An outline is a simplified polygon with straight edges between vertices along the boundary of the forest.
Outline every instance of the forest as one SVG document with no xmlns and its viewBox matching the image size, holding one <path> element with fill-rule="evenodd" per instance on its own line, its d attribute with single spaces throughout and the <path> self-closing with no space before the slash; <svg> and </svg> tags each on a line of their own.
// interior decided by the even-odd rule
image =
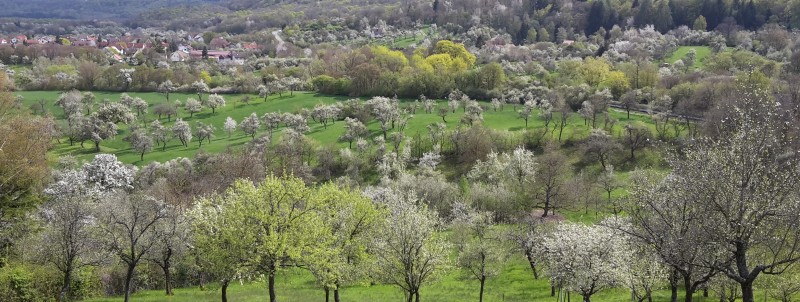
<svg viewBox="0 0 800 302">
<path fill-rule="evenodd" d="M 800 298 L 800 90 L 799 1 L 682 0 L 388 1 L 186 1 L 182 2 L 36 1 L 7 4 L 0 20 L 0 301 L 492 301 L 618 301 L 795 301 Z"/>
</svg>

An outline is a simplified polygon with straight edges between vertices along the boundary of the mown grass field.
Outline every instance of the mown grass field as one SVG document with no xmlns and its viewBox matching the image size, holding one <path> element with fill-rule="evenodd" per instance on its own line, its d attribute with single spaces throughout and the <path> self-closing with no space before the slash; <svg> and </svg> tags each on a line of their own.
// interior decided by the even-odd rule
<svg viewBox="0 0 800 302">
<path fill-rule="evenodd" d="M 696 58 L 694 68 L 702 68 L 704 65 L 704 61 L 711 53 L 711 48 L 707 46 L 681 46 L 668 57 L 663 61 L 667 63 L 673 64 L 677 61 L 684 58 L 688 52 L 692 49 L 694 49 L 696 53 Z"/>
<path fill-rule="evenodd" d="M 239 122 L 254 112 L 260 116 L 267 112 L 295 112 L 303 108 L 310 108 L 319 103 L 331 103 L 344 100 L 348 98 L 319 95 L 308 92 L 296 92 L 292 95 L 288 94 L 270 96 L 267 101 L 250 94 L 251 100 L 247 105 L 239 101 L 244 95 L 225 95 L 226 106 L 217 109 L 214 114 L 209 107 L 191 117 L 180 107 L 177 116 L 188 122 L 194 127 L 197 122 L 213 125 L 216 129 L 216 135 L 210 143 L 203 143 L 202 148 L 195 138 L 185 147 L 176 139 L 171 140 L 163 151 L 160 145 L 144 155 L 143 161 L 124 139 L 129 133 L 127 126 L 121 124 L 119 133 L 115 138 L 101 143 L 101 152 L 116 154 L 122 162 L 143 166 L 152 161 L 165 161 L 179 157 L 190 157 L 201 151 L 217 153 L 229 148 L 237 148 L 251 141 L 251 137 L 238 130 L 229 137 L 223 129 L 224 120 L 229 116 Z M 525 130 L 525 123 L 517 112 L 518 106 L 507 105 L 500 111 L 488 110 L 484 112 L 484 125 L 493 129 L 511 131 Z M 323 145 L 335 145 L 346 148 L 346 143 L 338 141 L 338 137 L 344 133 L 344 122 L 338 121 L 325 127 L 321 124 L 309 120 L 310 132 L 306 135 Z M 26 106 L 37 106 L 40 100 L 44 100 L 45 109 L 52 114 L 63 124 L 63 110 L 54 104 L 60 93 L 51 91 L 15 92 L 23 97 Z M 405 131 L 406 136 L 428 136 L 428 125 L 442 121 L 435 111 L 427 115 L 420 107 L 409 121 Z M 61 139 L 60 143 L 56 142 L 52 153 L 53 157 L 70 154 L 81 160 L 89 160 L 96 154 L 93 144 L 88 140 L 82 148 L 78 142 L 71 146 L 66 139 Z M 573 114 L 564 130 L 563 141 L 574 141 L 587 136 L 591 129 L 578 114 Z M 612 134 L 621 135 L 623 126 L 629 122 L 653 126 L 649 117 L 642 115 L 632 115 L 629 121 L 624 112 L 611 111 L 610 115 L 619 120 L 612 130 Z M 144 98 L 152 106 L 166 101 L 164 95 L 157 93 L 128 93 L 132 96 Z M 454 113 L 447 114 L 446 119 L 448 129 L 456 129 L 463 114 L 463 109 L 459 109 Z M 528 124 L 528 130 L 541 129 L 544 125 L 544 121 L 537 112 L 533 112 Z M 118 101 L 121 93 L 95 92 L 98 102 L 107 99 L 111 101 Z M 382 135 L 379 123 L 373 120 L 368 125 L 371 138 Z M 179 100 L 184 101 L 190 97 L 197 97 L 193 94 L 171 93 L 170 101 Z M 138 118 L 138 123 L 148 124 L 158 117 L 151 112 Z M 162 117 L 161 122 L 168 127 L 174 123 L 176 116 L 169 119 Z M 411 101 L 406 101 L 401 105 L 408 106 Z M 446 106 L 446 102 L 440 102 L 438 106 Z M 280 129 L 273 142 L 280 136 Z M 598 120 L 598 126 L 602 126 L 602 120 Z M 553 122 L 557 119 L 557 114 L 554 114 Z M 259 134 L 267 132 L 263 128 Z"/>
</svg>

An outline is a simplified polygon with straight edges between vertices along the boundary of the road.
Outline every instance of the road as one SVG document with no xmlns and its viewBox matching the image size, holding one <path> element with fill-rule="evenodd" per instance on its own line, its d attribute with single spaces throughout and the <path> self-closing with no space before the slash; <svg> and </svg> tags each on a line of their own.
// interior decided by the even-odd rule
<svg viewBox="0 0 800 302">
<path fill-rule="evenodd" d="M 276 46 L 276 54 L 283 51 L 287 51 L 286 50 L 285 42 L 280 35 L 280 33 L 283 31 L 279 30 L 274 30 L 276 31 L 272 31 L 272 33 L 275 38 L 278 42 Z"/>
</svg>

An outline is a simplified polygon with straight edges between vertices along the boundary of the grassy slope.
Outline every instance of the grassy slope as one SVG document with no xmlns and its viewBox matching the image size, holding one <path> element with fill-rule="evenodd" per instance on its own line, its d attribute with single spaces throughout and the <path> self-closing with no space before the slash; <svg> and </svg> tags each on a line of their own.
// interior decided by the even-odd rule
<svg viewBox="0 0 800 302">
<path fill-rule="evenodd" d="M 547 302 L 554 301 L 555 297 L 550 297 L 549 283 L 544 276 L 535 281 L 525 259 L 514 257 L 498 277 L 487 280 L 484 301 L 514 301 Z M 421 291 L 421 299 L 425 301 L 447 302 L 478 301 L 478 282 L 471 279 L 463 279 L 463 274 L 456 270 L 451 270 L 439 280 L 423 287 Z M 310 273 L 296 268 L 277 274 L 276 289 L 279 301 L 324 301 L 324 293 L 316 284 Z M 343 288 L 341 292 L 341 301 L 404 301 L 404 294 L 398 287 L 389 285 L 362 285 Z M 171 301 L 211 302 L 220 300 L 218 289 L 209 289 L 202 291 L 197 288 L 183 288 L 175 290 L 175 295 L 167 298 L 161 290 L 150 290 L 134 294 L 131 300 L 144 302 Z M 245 302 L 254 301 L 264 301 L 268 299 L 267 288 L 265 282 L 235 283 L 228 289 L 229 301 Z M 592 296 L 593 302 L 609 302 L 630 301 L 629 291 L 622 289 L 608 289 Z M 663 289 L 655 292 L 653 302 L 669 302 L 669 291 Z M 694 295 L 694 302 L 715 302 L 719 299 L 712 296 L 704 299 L 701 291 Z M 104 297 L 87 300 L 93 302 L 111 302 L 122 301 L 121 297 Z M 777 301 L 772 299 L 764 300 L 764 292 L 756 292 L 759 301 Z M 571 301 L 581 301 L 580 296 L 572 292 Z M 683 300 L 681 291 L 678 299 Z"/>
<path fill-rule="evenodd" d="M 696 59 L 694 67 L 697 68 L 701 68 L 704 66 L 704 62 L 705 58 L 711 54 L 711 49 L 707 46 L 681 46 L 667 58 L 663 61 L 672 64 L 681 59 L 693 48 L 696 52 Z"/>
<path fill-rule="evenodd" d="M 322 96 L 307 92 L 298 92 L 291 96 L 286 93 L 282 96 L 272 95 L 266 102 L 252 95 L 250 104 L 233 103 L 242 97 L 237 95 L 226 95 L 227 104 L 213 113 L 207 108 L 191 117 L 180 108 L 177 115 L 194 126 L 195 122 L 201 121 L 216 126 L 216 136 L 210 144 L 204 143 L 201 148 L 195 138 L 187 147 L 181 146 L 177 139 L 171 140 L 163 152 L 159 146 L 144 156 L 144 161 L 139 161 L 139 155 L 122 139 L 128 134 L 127 127 L 122 125 L 118 137 L 101 143 L 101 152 L 114 153 L 124 162 L 139 165 L 144 165 L 152 161 L 164 161 L 179 157 L 190 157 L 201 150 L 213 153 L 222 151 L 229 147 L 241 146 L 252 139 L 238 130 L 229 137 L 223 130 L 223 122 L 229 116 L 240 122 L 254 111 L 260 116 L 267 112 L 279 111 L 284 112 L 294 112 L 304 107 L 309 108 L 319 103 L 330 103 L 347 99 L 343 97 Z M 501 111 L 496 112 L 489 110 L 484 113 L 484 124 L 491 128 L 500 130 L 517 131 L 524 129 L 524 121 L 520 119 L 513 106 L 508 105 Z M 325 128 L 321 124 L 310 122 L 311 131 L 307 135 L 323 145 L 337 144 L 344 148 L 347 144 L 337 142 L 339 136 L 344 132 L 344 122 L 337 122 Z M 405 129 L 405 133 L 411 136 L 428 134 L 427 125 L 443 121 L 437 114 L 425 114 L 422 110 L 418 110 Z M 45 100 L 47 110 L 55 115 L 57 119 L 63 119 L 63 111 L 54 105 L 58 92 L 17 92 L 22 96 L 27 107 L 41 99 Z M 52 151 L 53 155 L 74 154 L 80 159 L 89 160 L 96 154 L 92 142 L 86 142 L 84 149 L 77 144 L 70 146 L 66 140 L 61 140 Z M 573 140 L 588 136 L 591 127 L 585 125 L 581 117 L 576 114 L 570 119 L 570 124 L 564 129 L 563 140 Z M 130 93 L 131 96 L 141 97 L 153 106 L 165 101 L 164 95 L 156 93 Z M 612 111 L 611 115 L 620 121 L 612 132 L 618 135 L 622 132 L 622 126 L 629 121 L 623 112 Z M 464 112 L 462 108 L 455 113 L 449 114 L 446 118 L 449 130 L 455 128 Z M 537 129 L 544 126 L 544 121 L 534 113 L 529 123 L 529 129 Z M 381 135 L 380 126 L 375 120 L 367 124 L 372 138 Z M 119 93 L 97 92 L 97 100 L 108 99 L 115 101 L 119 99 Z M 648 117 L 640 115 L 631 115 L 631 121 L 652 126 Z M 170 100 L 185 100 L 196 95 L 172 93 Z M 166 118 L 160 119 L 167 127 L 176 121 L 174 116 L 169 122 Z M 149 123 L 158 116 L 148 113 L 144 119 Z M 443 102 L 438 106 L 447 106 Z M 597 121 L 600 126 L 603 121 Z"/>
<path fill-rule="evenodd" d="M 178 115 L 188 121 L 210 123 L 217 127 L 217 137 L 213 139 L 211 144 L 203 144 L 202 151 L 219 152 L 230 146 L 239 146 L 249 141 L 250 137 L 237 130 L 229 139 L 221 128 L 226 117 L 230 116 L 239 121 L 252 112 L 259 114 L 272 111 L 292 112 L 304 107 L 312 107 L 318 103 L 329 103 L 339 101 L 346 98 L 315 95 L 311 93 L 303 92 L 288 96 L 271 96 L 266 103 L 256 97 L 249 105 L 233 104 L 242 96 L 226 96 L 228 104 L 213 114 L 207 109 L 191 118 L 180 109 Z M 548 282 L 543 279 L 533 281 L 529 268 L 523 259 L 514 257 L 499 277 L 487 282 L 486 300 L 491 301 L 550 301 Z M 162 161 L 181 156 L 191 156 L 200 150 L 196 141 L 191 143 L 189 147 L 180 146 L 177 140 L 170 141 L 166 151 L 158 149 L 145 155 L 145 161 L 140 162 L 138 157 L 122 139 L 127 133 L 124 128 L 116 139 L 101 144 L 103 152 L 116 153 L 124 162 L 142 165 L 154 160 Z M 423 289 L 422 298 L 431 301 L 452 301 L 477 300 L 477 283 L 471 280 L 464 280 L 458 271 L 450 271 L 440 280 Z M 281 273 L 278 286 L 279 299 L 289 301 L 322 301 L 323 295 L 308 272 L 295 269 Z M 347 301 L 362 301 L 403 300 L 403 293 L 395 287 L 388 285 L 346 287 L 342 292 L 342 300 Z M 219 301 L 219 291 L 201 291 L 195 288 L 177 289 L 175 297 L 165 297 L 161 290 L 145 291 L 135 295 L 134 301 Z M 519 131 L 524 128 L 524 121 L 518 117 L 514 106 L 508 105 L 500 112 L 488 111 L 484 113 L 485 125 L 498 130 Z M 229 291 L 231 301 L 262 301 L 266 295 L 265 283 L 234 284 Z M 322 144 L 336 144 L 343 148 L 345 143 L 338 143 L 336 138 L 344 132 L 342 121 L 325 128 L 320 124 L 312 123 L 309 136 Z M 427 135 L 427 125 L 441 121 L 441 117 L 418 110 L 404 131 L 409 135 Z M 46 108 L 58 118 L 63 118 L 62 110 L 52 105 L 59 93 L 55 92 L 20 92 L 25 98 L 26 105 L 34 104 L 39 99 L 46 99 Z M 564 140 L 575 140 L 586 136 L 590 129 L 579 116 L 574 114 L 563 134 Z M 88 142 L 84 150 L 78 145 L 70 146 L 64 141 L 54 149 L 53 154 L 76 154 L 82 159 L 89 159 L 95 154 Z M 623 289 L 603 291 L 595 296 L 595 301 L 621 301 L 628 295 Z M 571 221 L 592 222 L 598 219 L 590 209 L 589 215 L 579 211 L 564 213 Z M 156 93 L 131 93 L 131 95 L 141 97 L 153 105 L 165 101 L 164 96 Z M 610 114 L 620 121 L 612 132 L 619 135 L 622 127 L 628 121 L 624 113 L 614 111 Z M 455 128 L 464 111 L 460 108 L 456 113 L 447 115 L 448 128 Z M 529 122 L 529 129 L 540 129 L 545 124 L 535 113 Z M 653 127 L 646 115 L 632 115 L 630 121 Z M 99 92 L 95 94 L 99 100 L 105 99 L 117 100 L 120 94 Z M 373 137 L 381 135 L 379 124 L 373 121 L 368 125 Z M 195 95 L 173 93 L 170 98 L 184 100 Z M 669 293 L 661 290 L 656 301 L 666 301 Z M 118 297 L 104 297 L 90 301 L 120 301 Z M 148 121 L 157 117 L 147 115 Z M 162 119 L 167 124 L 173 123 Z M 615 196 L 623 192 L 615 192 Z"/>
</svg>

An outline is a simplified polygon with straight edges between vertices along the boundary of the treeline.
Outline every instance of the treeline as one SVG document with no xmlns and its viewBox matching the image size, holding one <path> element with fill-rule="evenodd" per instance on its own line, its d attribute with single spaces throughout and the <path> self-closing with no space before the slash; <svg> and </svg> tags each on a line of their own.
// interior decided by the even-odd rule
<svg viewBox="0 0 800 302">
<path fill-rule="evenodd" d="M 641 1 L 615 0 L 585 1 L 543 0 L 525 2 L 505 1 L 489 3 L 478 1 L 449 2 L 424 0 L 407 2 L 400 8 L 395 3 L 351 1 L 331 7 L 325 3 L 281 2 L 270 3 L 264 8 L 260 8 L 261 2 L 243 1 L 233 1 L 223 4 L 233 11 L 246 11 L 261 18 L 238 16 L 234 13 L 218 12 L 215 18 L 202 17 L 176 13 L 166 14 L 151 13 L 136 24 L 165 25 L 170 28 L 179 28 L 178 24 L 168 25 L 172 22 L 188 22 L 198 27 L 211 26 L 216 32 L 243 33 L 296 24 L 308 28 L 329 24 L 343 25 L 352 29 L 361 29 L 361 20 L 365 18 L 375 25 L 382 19 L 389 25 L 399 28 L 412 28 L 416 23 L 427 24 L 436 24 L 452 33 L 464 33 L 475 27 L 487 26 L 502 31 L 510 36 L 515 44 L 531 43 L 539 41 L 552 41 L 559 42 L 573 35 L 592 35 L 601 27 L 608 31 L 615 25 L 622 27 L 633 25 L 640 28 L 652 23 L 662 33 L 683 26 L 704 30 L 717 30 L 727 31 L 733 28 L 755 30 L 768 23 L 778 24 L 788 28 L 800 27 L 800 20 L 796 17 L 800 11 L 800 6 L 795 1 L 711 0 L 645 0 Z M 295 19 L 293 11 L 303 11 L 302 17 Z M 181 21 L 170 21 L 177 18 Z"/>
<path fill-rule="evenodd" d="M 311 83 L 322 93 L 357 96 L 385 96 L 416 97 L 421 94 L 433 98 L 441 98 L 457 88 L 474 98 L 487 99 L 498 96 L 506 81 L 505 73 L 499 64 L 492 63 L 477 67 L 476 57 L 465 49 L 464 45 L 442 40 L 430 48 L 419 47 L 409 56 L 400 51 L 394 51 L 382 46 L 357 48 L 352 50 L 329 49 L 318 55 L 318 59 L 312 65 L 312 73 L 321 75 L 311 79 Z"/>
</svg>

